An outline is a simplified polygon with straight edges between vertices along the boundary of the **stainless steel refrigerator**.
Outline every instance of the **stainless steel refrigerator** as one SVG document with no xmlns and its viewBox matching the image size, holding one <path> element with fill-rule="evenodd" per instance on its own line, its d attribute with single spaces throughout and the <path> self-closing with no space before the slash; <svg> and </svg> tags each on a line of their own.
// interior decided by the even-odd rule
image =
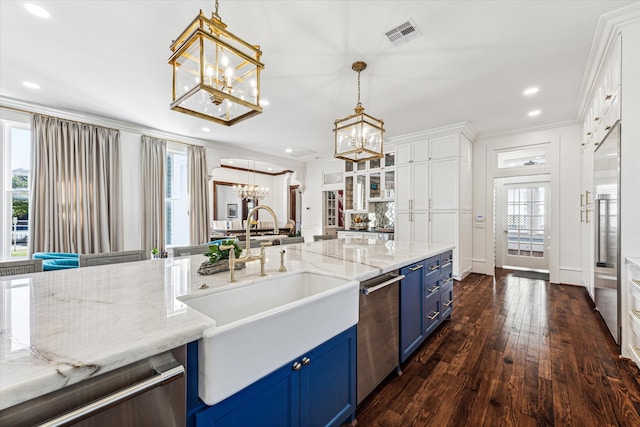
<svg viewBox="0 0 640 427">
<path fill-rule="evenodd" d="M 620 124 L 617 124 L 609 133 L 602 143 L 597 146 L 594 153 L 594 197 L 595 253 L 594 276 L 595 304 L 613 337 L 616 343 L 620 344 L 620 268 L 619 264 L 620 236 L 619 204 L 620 184 Z"/>
</svg>

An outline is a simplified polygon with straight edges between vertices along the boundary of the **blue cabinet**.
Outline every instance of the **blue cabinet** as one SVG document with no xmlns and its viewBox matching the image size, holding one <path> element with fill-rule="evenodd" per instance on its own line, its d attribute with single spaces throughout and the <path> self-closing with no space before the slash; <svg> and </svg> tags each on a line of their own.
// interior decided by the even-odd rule
<svg viewBox="0 0 640 427">
<path fill-rule="evenodd" d="M 425 275 L 425 260 L 400 269 L 400 273 L 405 276 L 400 283 L 400 357 L 403 363 L 424 340 L 424 291 L 423 291 Z"/>
<path fill-rule="evenodd" d="M 226 427 L 259 426 L 283 427 L 288 426 L 337 426 L 354 418 L 356 405 L 356 327 L 354 326 L 294 360 L 232 396 L 213 406 L 207 406 L 197 398 L 197 346 L 195 350 L 196 356 L 189 358 L 188 373 L 188 426 Z M 190 375 L 195 368 L 195 375 Z"/>
<path fill-rule="evenodd" d="M 415 350 L 437 327 L 445 319 L 451 317 L 453 302 L 452 250 L 403 268 L 400 273 L 405 275 L 400 286 L 400 341 L 401 363 L 405 362 Z"/>
</svg>

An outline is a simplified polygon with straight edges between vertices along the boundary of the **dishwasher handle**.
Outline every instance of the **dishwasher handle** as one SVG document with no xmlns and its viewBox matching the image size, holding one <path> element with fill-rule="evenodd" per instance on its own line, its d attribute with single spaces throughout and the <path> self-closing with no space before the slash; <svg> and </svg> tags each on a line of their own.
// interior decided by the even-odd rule
<svg viewBox="0 0 640 427">
<path fill-rule="evenodd" d="M 361 288 L 361 293 L 365 295 L 369 295 L 374 292 L 385 287 L 400 281 L 405 278 L 405 275 L 398 275 L 388 280 L 373 286 L 369 287 L 365 287 Z"/>
<path fill-rule="evenodd" d="M 49 427 L 70 425 L 80 421 L 108 408 L 116 405 L 157 387 L 168 383 L 184 376 L 185 370 L 184 365 L 178 365 L 172 367 L 149 378 L 141 381 L 121 390 L 115 392 L 79 408 L 41 424 L 37 427 Z"/>
</svg>

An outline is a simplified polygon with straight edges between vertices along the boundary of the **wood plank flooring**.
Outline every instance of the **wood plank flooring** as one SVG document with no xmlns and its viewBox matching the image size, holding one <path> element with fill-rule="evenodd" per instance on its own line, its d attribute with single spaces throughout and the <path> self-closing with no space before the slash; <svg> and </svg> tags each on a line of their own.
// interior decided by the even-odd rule
<svg viewBox="0 0 640 427">
<path fill-rule="evenodd" d="M 509 270 L 496 270 L 495 282 L 492 277 L 473 274 L 454 285 L 455 300 L 452 320 L 445 322 L 414 354 L 411 360 L 403 366 L 403 376 L 390 375 L 357 409 L 358 426 L 548 426 L 640 426 L 640 372 L 632 362 L 618 357 L 618 349 L 583 288 L 565 285 L 552 285 L 542 280 L 512 277 Z"/>
</svg>

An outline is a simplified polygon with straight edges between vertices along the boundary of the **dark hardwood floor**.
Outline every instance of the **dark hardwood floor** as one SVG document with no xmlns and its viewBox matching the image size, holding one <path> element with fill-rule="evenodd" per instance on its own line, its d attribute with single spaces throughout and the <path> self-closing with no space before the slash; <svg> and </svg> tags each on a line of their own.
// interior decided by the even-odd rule
<svg viewBox="0 0 640 427">
<path fill-rule="evenodd" d="M 640 372 L 632 362 L 619 358 L 615 344 L 583 288 L 512 276 L 508 270 L 496 270 L 495 283 L 492 277 L 473 274 L 454 285 L 455 300 L 452 320 L 446 322 L 432 335 L 403 367 L 403 376 L 390 375 L 357 409 L 358 426 L 538 426 L 547 425 L 588 427 L 593 426 L 640 426 Z"/>
</svg>

